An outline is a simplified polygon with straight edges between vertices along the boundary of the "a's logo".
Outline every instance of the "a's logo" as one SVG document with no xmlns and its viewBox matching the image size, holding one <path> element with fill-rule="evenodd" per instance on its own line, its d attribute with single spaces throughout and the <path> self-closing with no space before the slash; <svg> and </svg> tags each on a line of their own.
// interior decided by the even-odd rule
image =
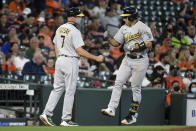
<svg viewBox="0 0 196 131">
<path fill-rule="evenodd" d="M 127 43 L 132 40 L 139 38 L 141 35 L 141 33 L 139 29 L 138 32 L 134 34 L 131 33 L 131 32 L 127 34 L 124 35 L 125 41 L 125 43 Z"/>
<path fill-rule="evenodd" d="M 196 117 L 196 110 L 192 110 L 192 117 Z"/>
</svg>

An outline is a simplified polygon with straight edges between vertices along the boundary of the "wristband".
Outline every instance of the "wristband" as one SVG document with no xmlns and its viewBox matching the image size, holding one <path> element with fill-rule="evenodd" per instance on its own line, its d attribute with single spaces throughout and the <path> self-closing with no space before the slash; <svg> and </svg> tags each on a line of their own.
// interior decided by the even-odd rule
<svg viewBox="0 0 196 131">
<path fill-rule="evenodd" d="M 137 43 L 139 48 L 138 50 L 141 51 L 145 50 L 147 48 L 145 44 L 145 42 L 140 42 L 142 43 Z"/>
</svg>

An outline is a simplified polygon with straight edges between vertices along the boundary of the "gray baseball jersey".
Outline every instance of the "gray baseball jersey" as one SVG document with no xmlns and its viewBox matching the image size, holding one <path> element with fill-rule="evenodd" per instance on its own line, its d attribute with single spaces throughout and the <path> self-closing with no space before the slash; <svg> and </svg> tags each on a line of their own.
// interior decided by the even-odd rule
<svg viewBox="0 0 196 131">
<path fill-rule="evenodd" d="M 112 109 L 116 109 L 118 106 L 120 98 L 123 85 L 124 85 L 130 76 L 132 77 L 131 88 L 132 86 L 133 97 L 133 101 L 141 103 L 141 85 L 147 69 L 149 61 L 147 53 L 148 49 L 143 50 L 145 51 L 137 52 L 131 52 L 130 50 L 134 45 L 135 47 L 135 43 L 141 43 L 142 41 L 146 42 L 149 41 L 153 41 L 153 36 L 149 27 L 140 21 L 139 20 L 136 24 L 131 27 L 124 25 L 121 27 L 114 37 L 115 40 L 121 44 L 124 44 L 124 49 L 126 54 L 129 54 L 135 56 L 137 57 L 136 58 L 131 58 L 127 55 L 124 58 L 117 74 L 115 84 L 113 89 L 112 94 L 108 107 Z M 136 56 L 141 56 L 139 57 Z"/>
<path fill-rule="evenodd" d="M 82 38 L 81 33 L 74 25 L 66 23 L 66 24 L 61 25 L 58 29 L 57 28 L 56 34 L 53 40 L 53 41 L 56 45 L 58 50 L 59 55 L 63 55 L 62 54 L 70 56 L 80 56 L 76 53 L 76 49 L 84 45 L 83 39 Z"/>
<path fill-rule="evenodd" d="M 71 115 L 74 99 L 74 95 L 75 93 L 78 74 L 79 66 L 79 56 L 76 52 L 76 49 L 84 45 L 84 44 L 81 33 L 80 32 L 74 25 L 66 23 L 66 24 L 61 25 L 57 30 L 53 41 L 56 45 L 59 55 L 55 64 L 55 69 L 54 82 L 53 87 L 54 85 L 54 89 L 52 90 L 45 108 L 44 113 L 50 116 L 54 115 L 53 114 L 53 111 L 61 96 L 64 91 L 65 91 L 64 102 L 62 113 L 62 120 L 69 120 L 71 119 Z"/>
<path fill-rule="evenodd" d="M 140 21 L 138 21 L 134 26 L 130 27 L 126 25 L 123 25 L 114 37 L 114 39 L 120 43 L 120 44 L 124 44 L 124 50 L 126 53 L 130 53 L 130 48 L 136 45 L 134 44 L 137 43 L 141 43 L 142 41 L 146 42 L 144 41 L 153 41 L 153 36 L 149 27 L 142 22 Z M 136 55 L 147 55 L 147 53 L 148 49 L 147 49 L 142 52 L 132 52 L 132 54 L 134 53 Z"/>
</svg>

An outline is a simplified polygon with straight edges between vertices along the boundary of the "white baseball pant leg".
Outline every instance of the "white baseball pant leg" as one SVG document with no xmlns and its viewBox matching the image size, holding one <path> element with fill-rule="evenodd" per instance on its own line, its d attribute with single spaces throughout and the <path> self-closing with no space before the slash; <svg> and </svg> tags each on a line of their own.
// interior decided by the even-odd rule
<svg viewBox="0 0 196 131">
<path fill-rule="evenodd" d="M 78 75 L 78 64 L 79 60 L 75 58 L 69 58 L 65 57 L 61 56 L 63 57 L 59 57 L 56 62 L 55 68 L 54 85 L 53 83 L 54 89 L 52 90 L 45 108 L 44 113 L 50 116 L 54 115 L 53 114 L 53 112 L 63 92 L 66 90 L 64 100 L 62 115 L 62 119 L 69 120 L 67 119 L 71 119 L 71 114 L 74 100 L 74 96 L 76 88 L 76 84 Z"/>
</svg>

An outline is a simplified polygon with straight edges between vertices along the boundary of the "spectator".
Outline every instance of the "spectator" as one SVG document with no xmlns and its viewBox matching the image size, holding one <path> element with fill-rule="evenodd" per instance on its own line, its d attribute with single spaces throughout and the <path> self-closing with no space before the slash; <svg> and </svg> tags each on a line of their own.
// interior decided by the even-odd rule
<svg viewBox="0 0 196 131">
<path fill-rule="evenodd" d="M 146 75 L 144 78 L 143 82 L 142 83 L 142 87 L 152 87 L 153 75 L 154 66 L 153 65 L 149 65 L 147 70 Z"/>
<path fill-rule="evenodd" d="M 177 51 L 176 48 L 172 48 L 172 46 L 169 50 L 168 55 L 169 53 L 169 60 L 168 61 L 170 65 L 178 65 L 177 55 Z"/>
<path fill-rule="evenodd" d="M 161 60 L 153 66 L 155 67 L 159 65 L 162 66 L 163 70 L 164 68 L 165 75 L 164 76 L 168 75 L 169 73 L 169 71 L 170 65 L 168 64 L 169 58 L 167 53 L 164 53 L 160 54 L 160 56 L 159 60 Z"/>
<path fill-rule="evenodd" d="M 102 62 L 99 68 L 99 71 L 114 72 L 114 60 L 112 56 L 110 56 L 109 49 L 109 45 L 105 45 L 101 47 L 100 52 L 104 57 L 105 55 L 105 58 L 103 62 L 103 64 Z"/>
<path fill-rule="evenodd" d="M 190 90 L 188 88 L 192 82 L 192 81 L 194 78 L 194 73 L 192 69 L 187 69 L 185 72 L 185 74 L 183 80 L 184 85 L 185 83 L 186 91 Z"/>
<path fill-rule="evenodd" d="M 7 3 L 3 3 L 2 8 L 0 8 L 0 14 L 8 14 L 10 11 L 8 7 L 8 4 Z M 1 2 L 3 2 L 2 0 Z"/>
<path fill-rule="evenodd" d="M 196 79 L 194 79 L 189 86 L 189 93 L 196 93 Z"/>
<path fill-rule="evenodd" d="M 156 62 L 154 52 L 153 50 L 150 50 L 148 54 L 149 58 L 149 65 L 154 65 Z"/>
<path fill-rule="evenodd" d="M 121 1 L 119 0 L 109 0 L 108 3 L 109 1 L 108 6 L 108 7 L 112 8 L 110 9 L 116 14 L 114 15 L 118 15 L 122 14 L 121 7 L 123 5 Z"/>
<path fill-rule="evenodd" d="M 21 42 L 21 46 L 22 45 L 26 47 L 29 47 L 29 43 L 30 39 L 34 36 L 31 34 L 30 35 L 30 30 L 27 24 L 22 24 L 20 27 L 21 34 L 20 32 L 19 37 L 19 38 Z"/>
<path fill-rule="evenodd" d="M 182 8 L 179 13 L 179 15 L 185 19 L 185 21 L 187 21 L 191 19 L 193 12 L 191 9 L 191 5 L 190 7 L 191 4 L 188 3 L 192 1 L 188 0 L 184 0 L 182 4 Z"/>
<path fill-rule="evenodd" d="M 24 25 L 25 23 L 28 27 L 30 33 L 28 34 L 32 35 L 36 35 L 34 34 L 36 33 L 38 29 L 37 26 L 34 25 L 35 19 L 35 18 L 34 14 L 30 14 L 28 15 L 27 16 L 27 17 L 24 22 Z"/>
<path fill-rule="evenodd" d="M 189 48 L 191 58 L 195 57 L 194 56 L 194 53 L 196 48 L 196 44 L 191 44 Z"/>
<path fill-rule="evenodd" d="M 7 20 L 8 24 L 8 27 L 13 26 L 16 28 L 19 28 L 19 26 L 17 22 L 17 14 L 14 12 L 9 12 L 8 17 L 8 22 Z"/>
<path fill-rule="evenodd" d="M 113 63 L 117 64 L 119 63 L 116 63 L 118 60 L 123 54 L 120 50 L 119 48 L 114 48 L 110 50 L 110 56 L 112 56 L 112 58 L 113 58 L 115 62 Z"/>
<path fill-rule="evenodd" d="M 48 30 L 49 30 L 47 25 L 42 25 L 40 28 L 39 32 L 38 37 L 41 36 L 45 37 L 44 38 L 44 47 L 47 47 L 51 49 L 54 49 L 54 45 L 52 43 L 51 37 L 47 34 L 49 33 Z"/>
<path fill-rule="evenodd" d="M 154 23 L 151 22 L 150 21 L 149 26 L 152 32 L 154 38 L 157 40 L 160 36 L 158 32 Z"/>
<path fill-rule="evenodd" d="M 19 44 L 17 43 L 11 43 L 10 51 L 12 54 L 13 64 L 14 62 L 16 57 L 18 56 L 19 52 Z M 16 66 L 15 63 L 14 65 Z"/>
<path fill-rule="evenodd" d="M 4 53 L 0 51 L 0 67 L 5 60 L 5 56 Z"/>
<path fill-rule="evenodd" d="M 97 5 L 99 6 L 95 6 L 92 10 L 92 16 L 96 16 L 100 17 L 100 16 L 105 14 L 106 10 L 107 4 L 105 0 L 98 0 L 98 4 Z"/>
<path fill-rule="evenodd" d="M 100 19 L 97 17 L 93 17 L 92 20 L 91 26 L 92 24 L 96 29 L 97 32 L 102 33 L 104 32 L 104 28 L 100 23 Z M 99 34 L 102 35 L 104 34 Z"/>
<path fill-rule="evenodd" d="M 0 46 L 2 46 L 2 44 L 6 42 L 8 35 L 8 27 L 7 18 L 6 14 L 2 14 L 1 16 L 0 14 Z"/>
<path fill-rule="evenodd" d="M 178 28 L 176 32 L 174 34 L 176 35 L 172 36 L 172 41 L 171 45 L 176 46 L 179 48 L 182 46 L 186 46 L 186 45 L 190 46 L 191 44 L 191 43 L 185 36 L 185 34 L 183 30 L 179 28 Z"/>
<path fill-rule="evenodd" d="M 165 77 L 166 85 L 166 89 L 170 90 L 171 88 L 172 90 L 172 82 L 174 81 L 178 81 L 180 84 L 180 88 L 181 86 L 180 90 L 184 92 L 185 90 L 186 92 L 186 89 L 182 79 L 179 75 L 178 77 L 179 73 L 179 67 L 178 67 L 175 65 L 171 65 L 170 67 L 170 71 L 169 75 Z"/>
<path fill-rule="evenodd" d="M 89 61 L 91 71 L 97 74 L 98 74 L 99 69 L 100 65 L 99 63 L 91 60 L 88 60 L 88 63 Z M 99 53 L 99 52 L 97 48 L 90 48 L 89 51 L 91 53 L 94 55 L 100 54 Z"/>
<path fill-rule="evenodd" d="M 155 67 L 154 68 L 152 76 L 152 80 L 151 78 L 152 81 L 152 84 L 153 88 L 164 88 L 164 74 L 165 70 L 164 69 L 161 65 L 158 65 Z"/>
<path fill-rule="evenodd" d="M 179 54 L 178 63 L 179 66 L 181 70 L 191 68 L 191 62 L 192 58 L 190 56 L 190 51 L 187 49 L 182 49 Z"/>
<path fill-rule="evenodd" d="M 38 44 L 40 49 L 45 49 L 44 42 L 44 37 L 45 36 L 41 35 L 39 37 L 38 35 L 39 44 Z M 45 47 L 48 48 L 49 50 L 49 47 Z"/>
<path fill-rule="evenodd" d="M 90 26 L 94 27 L 95 32 L 94 33 L 95 38 L 99 40 L 102 40 L 102 42 L 104 38 L 103 37 L 104 31 L 105 31 L 103 26 L 100 24 L 100 19 L 99 21 L 98 17 L 94 17 L 93 19 L 92 17 L 92 24 L 91 22 Z"/>
<path fill-rule="evenodd" d="M 87 76 L 92 76 L 92 72 L 90 68 L 90 64 L 88 62 L 86 58 L 82 57 L 81 57 L 79 69 L 79 74 L 81 74 Z"/>
<path fill-rule="evenodd" d="M 174 94 L 178 94 L 182 92 L 180 91 L 181 87 L 179 81 L 175 80 L 171 83 L 171 85 L 172 87 L 168 94 L 167 93 L 166 100 L 167 104 L 170 105 L 171 103 L 171 95 Z"/>
<path fill-rule="evenodd" d="M 154 49 L 154 54 L 156 63 L 157 62 L 161 61 L 160 60 L 159 57 L 160 59 L 161 49 L 161 44 L 160 43 L 156 43 Z"/>
<path fill-rule="evenodd" d="M 196 30 L 194 26 L 189 26 L 187 27 L 188 31 L 188 35 L 187 33 L 186 37 L 189 41 L 190 43 L 195 44 L 196 44 Z"/>
<path fill-rule="evenodd" d="M 49 30 L 48 33 L 48 34 L 51 38 L 54 34 L 56 28 L 55 27 L 55 23 L 54 19 L 49 19 L 47 22 Z"/>
<path fill-rule="evenodd" d="M 49 74 L 53 76 L 55 71 L 55 67 L 53 66 L 55 66 L 54 59 L 52 58 L 48 58 L 47 61 L 46 65 L 44 65 L 44 69 L 47 75 L 49 75 Z"/>
<path fill-rule="evenodd" d="M 117 48 L 111 48 L 110 51 L 110 57 L 111 55 L 114 60 L 114 64 L 115 62 L 114 66 L 114 70 L 118 70 L 122 61 L 122 59 L 123 59 L 125 54 L 124 53 L 122 50 L 123 47 L 121 46 Z"/>
<path fill-rule="evenodd" d="M 174 33 L 177 33 L 175 31 L 179 31 L 177 30 L 179 29 L 183 31 L 186 31 L 186 27 L 187 27 L 185 19 L 185 17 L 181 16 L 176 18 L 177 19 L 176 22 L 176 26 L 174 27 Z"/>
<path fill-rule="evenodd" d="M 98 1 L 96 0 L 90 0 L 92 1 L 87 0 L 83 0 L 83 1 L 88 9 L 89 9 L 91 12 L 93 8 L 98 5 Z M 66 1 L 67 0 L 65 0 L 65 1 Z"/>
<path fill-rule="evenodd" d="M 46 24 L 45 17 L 41 16 L 40 15 L 37 19 L 37 23 L 36 24 L 38 28 L 39 28 Z"/>
<path fill-rule="evenodd" d="M 14 58 L 13 62 L 16 67 L 17 70 L 19 74 L 21 73 L 25 64 L 30 61 L 29 59 L 25 58 L 25 48 L 20 48 L 19 51 L 19 55 Z"/>
<path fill-rule="evenodd" d="M 33 58 L 33 59 L 25 64 L 23 68 L 22 73 L 24 75 L 34 75 L 39 79 L 41 76 L 46 74 L 43 67 L 44 58 L 40 52 L 38 51 L 34 53 Z"/>
<path fill-rule="evenodd" d="M 48 13 L 49 12 L 57 12 L 61 13 L 63 10 L 61 6 L 57 1 L 53 0 L 46 0 L 46 5 Z"/>
<path fill-rule="evenodd" d="M 28 14 L 26 20 L 25 18 L 25 23 L 28 27 L 29 28 L 31 29 L 33 27 L 35 19 L 35 16 L 32 14 Z"/>
<path fill-rule="evenodd" d="M 27 19 L 27 15 L 31 14 L 31 12 L 32 12 L 30 8 L 25 8 L 23 11 L 22 20 L 23 22 L 26 17 Z"/>
<path fill-rule="evenodd" d="M 89 25 L 86 27 L 88 31 L 87 32 L 85 35 L 85 45 L 89 47 L 94 47 L 95 43 L 96 36 L 95 38 L 96 27 L 93 25 Z"/>
<path fill-rule="evenodd" d="M 1 69 L 2 67 L 2 71 L 6 73 L 9 72 L 16 73 L 16 68 L 14 64 L 13 63 L 13 58 L 11 53 L 8 53 L 6 56 L 5 62 L 3 63 Z"/>
<path fill-rule="evenodd" d="M 174 80 L 171 84 L 172 85 L 172 89 L 168 91 L 168 94 L 166 96 L 166 103 L 165 114 L 165 118 L 167 121 L 167 123 L 170 123 L 170 117 L 171 111 L 170 113 L 171 103 L 171 95 L 174 94 L 180 94 L 181 93 L 180 89 L 180 87 L 181 89 L 179 81 Z"/>
<path fill-rule="evenodd" d="M 111 36 L 114 36 L 117 32 L 119 29 L 120 23 L 119 19 L 121 18 L 118 16 L 114 14 L 116 13 L 112 11 L 110 7 L 109 7 L 106 9 L 105 16 L 101 16 L 100 19 L 101 24 L 103 25 L 104 29 L 108 31 Z"/>
<path fill-rule="evenodd" d="M 194 50 L 194 56 L 192 57 L 192 61 L 191 59 L 193 66 L 195 72 L 196 70 L 196 50 Z"/>
<path fill-rule="evenodd" d="M 55 24 L 56 26 L 55 31 L 60 25 L 64 24 L 64 20 L 62 16 L 60 15 L 55 16 L 55 17 L 54 21 L 55 19 Z"/>
<path fill-rule="evenodd" d="M 165 38 L 163 41 L 161 48 L 161 52 L 164 53 L 168 52 L 168 51 L 171 46 L 171 38 L 167 37 L 169 38 Z"/>
<path fill-rule="evenodd" d="M 32 60 L 33 56 L 34 53 L 38 50 L 39 50 L 38 46 L 39 47 L 38 43 L 39 45 L 39 41 L 37 37 L 33 37 L 30 41 L 30 48 L 27 49 L 25 53 L 26 57 L 31 60 Z"/>
<path fill-rule="evenodd" d="M 48 54 L 48 57 L 51 58 L 56 59 L 56 55 L 54 50 L 50 50 Z"/>
<path fill-rule="evenodd" d="M 176 25 L 174 25 L 176 23 L 171 20 L 171 22 L 167 24 L 165 28 L 163 30 L 162 34 L 162 38 L 171 38 L 172 36 L 173 31 L 174 31 L 173 27 Z M 173 23 L 174 23 L 174 24 L 173 24 Z"/>
<path fill-rule="evenodd" d="M 25 4 L 24 0 L 12 0 L 14 1 L 10 2 L 8 7 L 10 10 L 11 11 L 19 13 L 23 13 L 21 12 L 26 8 L 26 4 Z"/>
<path fill-rule="evenodd" d="M 10 35 L 9 37 L 9 41 L 4 44 L 1 49 L 1 50 L 5 55 L 9 53 L 10 51 L 10 49 L 11 45 L 15 43 L 19 44 L 20 43 L 17 35 Z"/>
</svg>

